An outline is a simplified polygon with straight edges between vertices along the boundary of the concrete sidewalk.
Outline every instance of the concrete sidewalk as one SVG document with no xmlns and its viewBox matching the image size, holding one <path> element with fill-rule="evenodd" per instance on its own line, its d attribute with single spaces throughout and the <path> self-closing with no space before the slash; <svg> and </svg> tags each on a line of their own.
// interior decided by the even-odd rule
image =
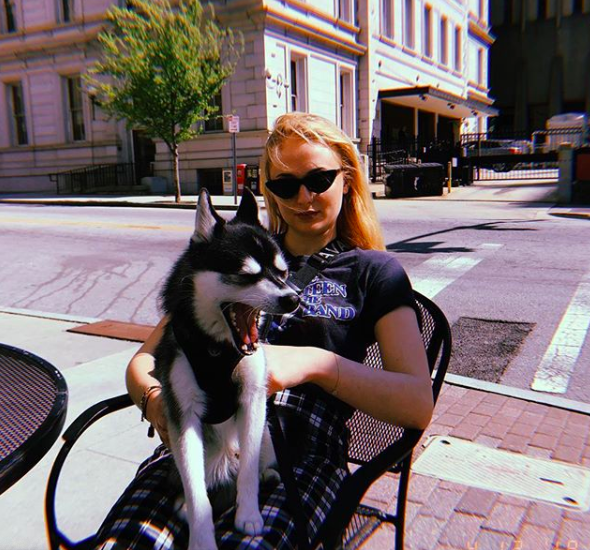
<svg viewBox="0 0 590 550">
<path fill-rule="evenodd" d="M 535 180 L 497 180 L 495 181 L 484 181 L 465 187 L 453 187 L 450 191 L 445 187 L 441 196 L 421 197 L 402 199 L 388 199 L 384 197 L 384 184 L 370 184 L 370 189 L 374 198 L 381 200 L 450 201 L 468 202 L 472 201 L 522 203 L 542 203 L 550 205 L 549 213 L 554 216 L 590 219 L 590 205 L 558 205 L 557 183 L 553 181 Z M 194 209 L 197 199 L 195 195 L 182 196 L 182 203 L 176 203 L 172 195 L 115 196 L 85 195 L 71 196 L 47 194 L 0 194 L 0 204 L 28 204 L 86 206 L 101 206 Z M 218 210 L 235 210 L 240 199 L 236 202 L 233 196 L 212 195 L 212 202 Z M 257 197 L 260 206 L 264 207 L 263 197 Z"/>
<path fill-rule="evenodd" d="M 570 505 L 549 503 L 494 490 L 494 475 L 489 490 L 442 479 L 435 468 L 434 475 L 413 474 L 409 495 L 406 548 L 413 550 L 519 549 L 523 550 L 590 549 L 590 513 Z M 429 436 L 442 435 L 475 442 L 485 449 L 502 449 L 511 453 L 508 457 L 539 457 L 590 468 L 590 405 L 543 397 L 539 394 L 448 375 L 433 421 L 415 455 L 421 456 Z M 0 310 L 0 332 L 4 343 L 26 349 L 50 361 L 64 374 L 69 388 L 69 407 L 66 426 L 84 409 L 98 401 L 124 392 L 124 371 L 127 362 L 139 345 L 135 342 L 68 332 L 72 328 L 96 321 L 18 310 Z M 82 538 L 96 528 L 141 461 L 156 444 L 146 437 L 147 425 L 141 423 L 139 411 L 133 407 L 103 420 L 78 443 L 62 475 L 58 493 L 57 511 L 63 529 L 74 538 Z M 43 509 L 43 499 L 47 475 L 58 448 L 57 443 L 39 464 L 0 498 L 0 525 L 3 550 L 40 550 L 46 548 Z M 368 502 L 390 509 L 395 504 L 394 489 L 397 482 L 393 477 L 379 481 L 367 497 Z M 392 547 L 393 530 L 382 528 L 362 546 L 367 550 L 379 550 Z"/>
</svg>

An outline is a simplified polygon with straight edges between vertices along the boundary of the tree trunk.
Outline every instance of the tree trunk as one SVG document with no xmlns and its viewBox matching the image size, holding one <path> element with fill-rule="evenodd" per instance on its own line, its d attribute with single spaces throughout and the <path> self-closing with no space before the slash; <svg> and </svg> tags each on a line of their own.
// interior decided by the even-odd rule
<svg viewBox="0 0 590 550">
<path fill-rule="evenodd" d="M 181 200 L 180 176 L 179 174 L 179 162 L 178 145 L 177 143 L 173 143 L 171 151 L 173 158 L 173 174 L 175 194 L 175 202 L 180 204 Z"/>
</svg>

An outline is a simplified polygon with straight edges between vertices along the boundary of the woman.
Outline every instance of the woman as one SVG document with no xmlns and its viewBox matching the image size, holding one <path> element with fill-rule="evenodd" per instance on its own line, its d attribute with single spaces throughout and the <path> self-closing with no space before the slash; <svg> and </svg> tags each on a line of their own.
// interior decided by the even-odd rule
<svg viewBox="0 0 590 550">
<path fill-rule="evenodd" d="M 330 262 L 302 292 L 302 308 L 271 330 L 265 352 L 269 369 L 268 395 L 276 393 L 275 402 L 282 419 L 311 537 L 315 534 L 333 503 L 340 483 L 347 474 L 347 432 L 345 423 L 355 409 L 360 409 L 374 417 L 404 427 L 425 428 L 430 421 L 433 405 L 427 360 L 417 322 L 410 283 L 398 262 L 385 251 L 372 201 L 355 146 L 336 126 L 321 117 L 303 113 L 290 113 L 279 117 L 266 145 L 263 160 L 263 186 L 271 231 L 276 234 L 292 271 L 297 271 L 309 256 L 326 248 L 338 250 Z M 99 532 L 99 548 L 186 548 L 188 538 L 187 527 L 174 508 L 175 495 L 167 494 L 167 466 L 171 458 L 165 449 L 161 449 L 139 470 L 138 475 L 113 509 Z M 232 508 L 221 515 L 215 524 L 219 548 L 295 548 L 297 539 L 285 500 L 283 484 L 260 490 L 265 532 L 261 537 L 248 537 L 234 531 Z M 152 377 L 153 353 L 161 335 L 164 319 L 130 362 L 127 372 L 128 392 L 166 444 L 168 436 L 158 382 Z M 385 370 L 374 370 L 362 364 L 368 346 L 378 341 Z"/>
</svg>

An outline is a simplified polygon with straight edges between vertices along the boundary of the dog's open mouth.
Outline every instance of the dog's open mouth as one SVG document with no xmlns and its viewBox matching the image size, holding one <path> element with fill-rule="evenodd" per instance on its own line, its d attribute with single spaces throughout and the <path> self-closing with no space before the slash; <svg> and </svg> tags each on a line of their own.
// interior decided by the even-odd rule
<svg viewBox="0 0 590 550">
<path fill-rule="evenodd" d="M 260 311 L 242 303 L 223 303 L 222 310 L 229 326 L 230 326 L 235 345 L 244 354 L 249 355 L 253 354 L 259 347 L 258 323 L 260 318 Z"/>
</svg>

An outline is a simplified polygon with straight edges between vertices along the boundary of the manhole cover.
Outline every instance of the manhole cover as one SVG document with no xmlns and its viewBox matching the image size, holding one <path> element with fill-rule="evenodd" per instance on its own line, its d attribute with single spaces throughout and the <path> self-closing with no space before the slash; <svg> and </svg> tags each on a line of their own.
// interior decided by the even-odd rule
<svg viewBox="0 0 590 550">
<path fill-rule="evenodd" d="M 453 348 L 448 371 L 455 374 L 490 382 L 498 383 L 513 357 L 517 354 L 522 344 L 535 325 L 531 323 L 527 323 L 460 317 L 452 327 Z"/>
<path fill-rule="evenodd" d="M 590 469 L 549 460 L 530 457 L 507 451 L 489 448 L 479 444 L 451 437 L 441 436 L 434 436 L 428 439 L 427 447 L 411 468 L 414 473 L 501 493 L 509 494 L 529 499 L 544 501 L 584 511 L 590 510 Z"/>
</svg>

